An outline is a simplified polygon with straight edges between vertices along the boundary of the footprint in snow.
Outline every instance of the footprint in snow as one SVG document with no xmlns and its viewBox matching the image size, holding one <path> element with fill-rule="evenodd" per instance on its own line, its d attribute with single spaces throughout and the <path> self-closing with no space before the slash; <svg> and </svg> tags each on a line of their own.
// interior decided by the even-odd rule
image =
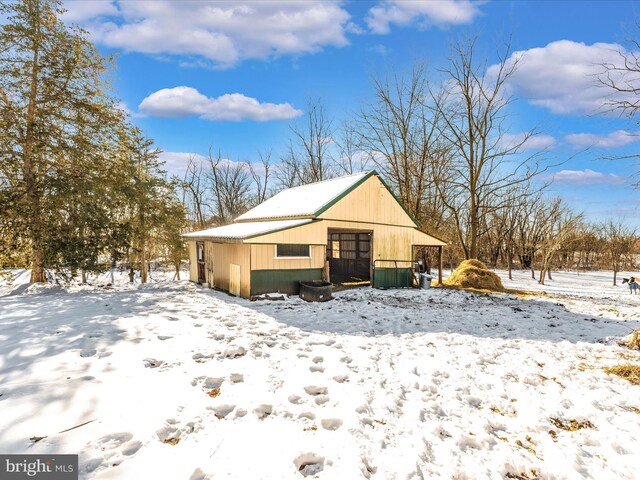
<svg viewBox="0 0 640 480">
<path fill-rule="evenodd" d="M 334 418 L 330 418 L 328 419 L 322 419 L 321 422 L 322 427 L 327 430 L 334 431 L 338 429 L 342 426 L 343 422 L 341 419 Z"/>
<path fill-rule="evenodd" d="M 328 391 L 327 387 L 323 387 L 311 385 L 311 386 L 304 387 L 304 389 L 307 394 L 312 396 L 325 395 L 329 392 Z"/>
<path fill-rule="evenodd" d="M 264 419 L 271 415 L 273 413 L 273 409 L 272 405 L 266 404 L 262 404 L 255 409 L 256 416 L 260 419 Z"/>
<path fill-rule="evenodd" d="M 156 435 L 159 441 L 166 444 L 174 446 L 184 439 L 190 434 L 196 432 L 200 429 L 200 418 L 198 417 L 193 421 L 191 421 L 181 424 L 175 418 L 170 418 L 165 421 L 165 426 L 156 431 Z"/>
<path fill-rule="evenodd" d="M 294 464 L 299 472 L 305 477 L 313 477 L 324 470 L 325 458 L 313 453 L 308 452 L 300 455 L 294 459 Z"/>
<path fill-rule="evenodd" d="M 299 404 L 303 403 L 301 397 L 297 395 L 291 395 L 287 398 L 290 403 L 298 405 Z"/>
<path fill-rule="evenodd" d="M 227 349 L 224 353 L 224 357 L 231 359 L 233 359 L 241 357 L 245 355 L 246 355 L 247 351 L 244 347 L 240 346 L 238 347 L 234 347 Z"/>
<path fill-rule="evenodd" d="M 110 467 L 114 467 L 119 465 L 128 458 L 136 454 L 142 446 L 141 442 L 133 439 L 133 434 L 126 432 L 119 432 L 106 435 L 102 437 L 95 442 L 89 444 L 90 458 L 82 462 L 86 473 L 96 472 Z"/>
<path fill-rule="evenodd" d="M 236 405 L 228 404 L 219 405 L 214 407 L 207 407 L 207 409 L 212 410 L 218 419 L 223 419 L 227 417 L 231 413 L 236 409 Z"/>
<path fill-rule="evenodd" d="M 153 358 L 147 358 L 143 360 L 143 363 L 146 368 L 157 368 L 163 365 L 165 363 L 161 360 L 160 360 Z"/>
</svg>

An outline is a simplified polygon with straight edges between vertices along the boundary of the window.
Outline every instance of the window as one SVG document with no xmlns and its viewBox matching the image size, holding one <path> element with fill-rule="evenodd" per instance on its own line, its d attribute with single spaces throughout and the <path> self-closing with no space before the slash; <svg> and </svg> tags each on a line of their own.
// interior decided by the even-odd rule
<svg viewBox="0 0 640 480">
<path fill-rule="evenodd" d="M 276 258 L 301 258 L 311 258 L 310 245 L 298 244 L 276 244 Z"/>
<path fill-rule="evenodd" d="M 331 254 L 331 258 L 338 259 L 340 258 L 340 242 L 337 240 L 332 240 L 331 243 L 331 250 L 332 250 Z"/>
</svg>

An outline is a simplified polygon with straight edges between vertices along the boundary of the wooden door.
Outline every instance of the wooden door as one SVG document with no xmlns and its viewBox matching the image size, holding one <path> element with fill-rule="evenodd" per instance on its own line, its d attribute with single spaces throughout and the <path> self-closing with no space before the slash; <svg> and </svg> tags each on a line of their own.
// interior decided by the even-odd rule
<svg viewBox="0 0 640 480">
<path fill-rule="evenodd" d="M 203 285 L 206 281 L 205 270 L 205 259 L 204 246 L 204 242 L 197 242 L 196 245 L 197 255 L 197 259 L 198 283 Z"/>
<path fill-rule="evenodd" d="M 235 296 L 240 296 L 240 265 L 234 264 L 230 264 L 229 283 L 229 293 Z"/>
</svg>

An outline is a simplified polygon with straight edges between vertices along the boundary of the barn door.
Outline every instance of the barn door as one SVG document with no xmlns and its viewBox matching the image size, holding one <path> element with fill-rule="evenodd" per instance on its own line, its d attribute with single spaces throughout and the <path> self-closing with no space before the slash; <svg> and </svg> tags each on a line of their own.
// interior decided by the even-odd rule
<svg viewBox="0 0 640 480">
<path fill-rule="evenodd" d="M 229 283 L 229 293 L 236 296 L 240 297 L 240 265 L 234 264 L 230 264 Z"/>
<path fill-rule="evenodd" d="M 206 281 L 205 272 L 205 259 L 204 246 L 204 242 L 196 242 L 197 260 L 198 283 L 203 285 Z"/>
</svg>

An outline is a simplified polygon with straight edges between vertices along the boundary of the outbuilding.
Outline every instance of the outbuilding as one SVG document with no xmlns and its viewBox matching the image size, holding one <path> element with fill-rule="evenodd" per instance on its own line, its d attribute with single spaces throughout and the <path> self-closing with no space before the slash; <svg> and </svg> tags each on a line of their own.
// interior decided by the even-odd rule
<svg viewBox="0 0 640 480">
<path fill-rule="evenodd" d="M 298 281 L 328 280 L 334 283 L 368 282 L 377 287 L 392 287 L 411 286 L 413 278 L 414 249 L 418 247 L 436 247 L 439 254 L 439 281 L 442 281 L 442 249 L 446 242 L 420 230 L 417 223 L 375 171 L 370 171 L 288 189 L 281 192 L 240 216 L 230 225 L 190 233 L 183 235 L 189 246 L 190 280 L 246 298 L 269 292 L 298 293 Z"/>
</svg>

